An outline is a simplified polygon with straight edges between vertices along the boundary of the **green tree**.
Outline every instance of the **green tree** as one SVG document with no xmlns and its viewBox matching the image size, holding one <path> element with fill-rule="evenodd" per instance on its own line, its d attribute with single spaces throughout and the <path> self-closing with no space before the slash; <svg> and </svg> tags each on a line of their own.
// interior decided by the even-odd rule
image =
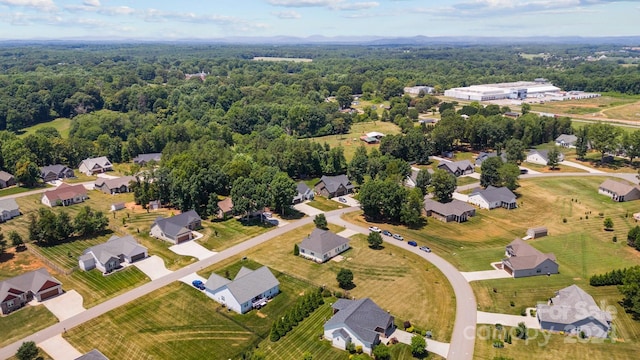
<svg viewBox="0 0 640 360">
<path fill-rule="evenodd" d="M 525 323 L 523 322 L 519 322 L 517 327 L 516 328 L 516 336 L 521 339 L 524 340 L 526 340 L 528 336 L 528 329 Z"/>
<path fill-rule="evenodd" d="M 623 284 L 618 287 L 624 297 L 622 303 L 625 309 L 636 317 L 640 317 L 640 267 L 636 266 L 627 270 L 623 278 Z"/>
<path fill-rule="evenodd" d="M 2 254 L 5 252 L 7 245 L 7 241 L 4 237 L 4 232 L 3 234 L 0 228 L 0 254 Z"/>
<path fill-rule="evenodd" d="M 354 286 L 353 282 L 354 278 L 352 271 L 348 269 L 342 268 L 338 273 L 336 279 L 338 283 L 340 288 L 346 289 L 350 289 L 354 287 Z"/>
<path fill-rule="evenodd" d="M 622 136 L 621 147 L 624 152 L 629 159 L 629 162 L 632 163 L 635 158 L 640 157 L 640 131 L 637 130 L 631 133 L 625 131 Z"/>
<path fill-rule="evenodd" d="M 620 133 L 620 128 L 614 126 L 606 123 L 597 123 L 589 126 L 589 139 L 593 148 L 601 153 L 601 161 L 603 160 L 606 153 L 614 151 L 617 146 L 617 139 Z"/>
<path fill-rule="evenodd" d="M 416 177 L 416 187 L 420 189 L 421 190 L 423 195 L 426 195 L 428 192 L 428 187 L 431 182 L 431 174 L 426 170 L 422 170 L 420 171 L 419 171 Z"/>
<path fill-rule="evenodd" d="M 369 161 L 366 148 L 363 146 L 359 146 L 356 150 L 352 159 L 349 163 L 347 168 L 349 178 L 359 184 L 362 184 L 364 180 L 364 177 L 367 172 Z"/>
<path fill-rule="evenodd" d="M 34 341 L 23 342 L 19 348 L 16 353 L 16 357 L 20 360 L 33 360 L 37 358 L 39 354 L 39 350 L 36 345 Z"/>
<path fill-rule="evenodd" d="M 423 207 L 424 201 L 424 197 L 421 190 L 417 188 L 412 189 L 414 190 L 409 191 L 405 201 L 402 205 L 400 217 L 401 222 L 411 228 L 416 228 L 422 225 L 423 219 L 421 215 Z"/>
<path fill-rule="evenodd" d="M 489 157 L 482 162 L 481 167 L 480 185 L 483 187 L 493 186 L 497 187 L 501 186 L 501 182 L 499 170 L 504 165 L 501 158 L 498 156 L 493 157 Z"/>
<path fill-rule="evenodd" d="M 410 343 L 411 353 L 416 357 L 421 357 L 425 356 L 427 352 L 426 347 L 426 341 L 422 336 L 418 335 L 414 335 L 411 339 L 411 345 Z"/>
<path fill-rule="evenodd" d="M 511 163 L 505 163 L 500 167 L 499 172 L 501 186 L 505 186 L 512 191 L 516 190 L 519 186 L 518 179 L 520 175 L 520 171 L 519 167 L 515 164 Z"/>
<path fill-rule="evenodd" d="M 433 187 L 434 191 L 434 195 L 437 200 L 444 203 L 450 202 L 452 199 L 452 195 L 456 188 L 457 184 L 457 180 L 455 176 L 442 169 L 438 169 L 433 172 L 431 183 Z"/>
<path fill-rule="evenodd" d="M 523 103 L 521 107 L 521 112 L 523 116 L 531 111 L 531 105 L 528 103 Z"/>
<path fill-rule="evenodd" d="M 341 86 L 338 90 L 336 94 L 336 99 L 341 109 L 345 109 L 350 107 L 353 100 L 353 95 L 352 97 L 353 92 L 350 86 Z"/>
<path fill-rule="evenodd" d="M 298 244 L 294 244 L 294 249 L 293 254 L 296 256 L 300 255 L 299 254 L 299 248 Z"/>
<path fill-rule="evenodd" d="M 99 233 L 105 230 L 108 224 L 108 220 L 101 211 L 95 211 L 88 206 L 84 206 L 77 214 L 73 222 L 74 227 L 76 231 L 79 236 L 88 236 Z"/>
<path fill-rule="evenodd" d="M 610 217 L 606 217 L 608 218 L 605 218 L 603 223 L 605 230 L 609 230 L 613 229 L 614 226 L 613 221 Z"/>
<path fill-rule="evenodd" d="M 380 88 L 380 92 L 386 101 L 392 97 L 397 96 L 402 96 L 404 86 L 402 84 L 397 78 L 393 77 L 389 77 L 384 79 Z"/>
<path fill-rule="evenodd" d="M 323 229 L 324 230 L 328 229 L 328 226 L 326 218 L 324 214 L 322 213 L 317 215 L 314 218 L 314 222 L 315 226 L 319 229 Z"/>
<path fill-rule="evenodd" d="M 584 159 L 587 153 L 589 146 L 588 127 L 584 126 L 577 130 L 576 135 L 577 138 L 576 143 L 576 152 L 578 159 Z"/>
<path fill-rule="evenodd" d="M 279 172 L 274 178 L 270 185 L 270 191 L 272 196 L 275 209 L 284 215 L 286 210 L 290 208 L 293 198 L 296 194 L 296 184 L 285 172 Z"/>
<path fill-rule="evenodd" d="M 376 360 L 391 360 L 391 355 L 389 347 L 381 343 L 377 345 L 376 345 L 372 353 L 375 359 Z"/>
<path fill-rule="evenodd" d="M 35 163 L 28 160 L 20 160 L 16 165 L 16 173 L 15 171 L 16 180 L 24 186 L 27 187 L 34 187 L 38 184 L 38 180 L 40 176 L 40 172 L 38 167 Z"/>
<path fill-rule="evenodd" d="M 383 241 L 381 234 L 377 232 L 370 232 L 367 238 L 370 247 L 374 249 L 379 249 Z"/>
<path fill-rule="evenodd" d="M 391 179 L 381 180 L 378 179 L 365 182 L 360 189 L 359 196 L 360 205 L 366 218 L 375 221 L 391 221 L 398 222 L 401 218 L 402 207 L 407 198 L 407 189 L 402 186 L 397 182 Z"/>
<path fill-rule="evenodd" d="M 313 360 L 313 358 L 312 354 L 308 351 L 306 351 L 303 355 L 303 360 Z"/>
<path fill-rule="evenodd" d="M 521 140 L 517 139 L 509 139 L 505 145 L 505 151 L 507 163 L 508 162 L 519 164 L 523 162 L 526 158 L 525 153 L 525 147 Z"/>
<path fill-rule="evenodd" d="M 549 150 L 548 155 L 547 153 L 548 159 L 547 164 L 551 170 L 555 170 L 559 163 L 560 156 L 560 152 L 556 146 L 553 147 L 553 148 Z"/>
<path fill-rule="evenodd" d="M 9 238 L 11 241 L 12 246 L 19 248 L 23 246 L 24 246 L 24 242 L 20 234 L 17 232 L 13 230 L 9 232 Z"/>
</svg>

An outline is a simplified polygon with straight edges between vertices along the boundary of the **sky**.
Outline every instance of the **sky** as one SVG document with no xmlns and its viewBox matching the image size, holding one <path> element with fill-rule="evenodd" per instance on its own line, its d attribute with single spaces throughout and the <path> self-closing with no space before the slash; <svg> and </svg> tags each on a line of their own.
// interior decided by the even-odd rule
<svg viewBox="0 0 640 360">
<path fill-rule="evenodd" d="M 124 39 L 155 40 L 210 39 L 229 37 L 257 37 L 288 36 L 305 37 L 319 35 L 330 37 L 345 36 L 384 36 L 388 37 L 441 36 L 533 37 L 538 36 L 629 36 L 640 35 L 640 0 L 617 1 L 613 0 L 376 0 L 172 0 L 0 0 L 0 40 L 37 39 Z"/>
</svg>

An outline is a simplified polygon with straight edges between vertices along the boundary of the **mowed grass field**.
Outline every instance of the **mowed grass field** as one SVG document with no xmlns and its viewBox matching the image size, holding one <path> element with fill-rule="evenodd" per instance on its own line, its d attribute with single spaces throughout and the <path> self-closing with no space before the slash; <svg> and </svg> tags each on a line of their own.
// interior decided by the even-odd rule
<svg viewBox="0 0 640 360">
<path fill-rule="evenodd" d="M 26 136 L 30 134 L 34 134 L 39 129 L 47 127 L 52 127 L 56 129 L 60 133 L 61 137 L 66 138 L 69 136 L 69 132 L 71 123 L 71 120 L 67 118 L 58 118 L 48 122 L 37 124 L 27 128 L 22 129 L 20 136 Z"/>
<path fill-rule="evenodd" d="M 204 234 L 203 238 L 196 240 L 202 245 L 209 250 L 220 251 L 235 245 L 273 229 L 272 225 L 260 222 L 247 224 L 235 218 L 230 218 L 223 221 L 203 221 L 203 229 L 197 231 Z"/>
<path fill-rule="evenodd" d="M 318 286 L 325 286 L 334 291 L 345 291 L 339 289 L 336 280 L 336 275 L 341 268 L 350 269 L 354 274 L 354 282 L 356 287 L 348 291 L 348 295 L 357 298 L 369 297 L 381 307 L 389 310 L 398 320 L 410 320 L 412 324 L 426 330 L 432 330 L 435 339 L 446 342 L 450 339 L 455 313 L 455 298 L 449 283 L 440 271 L 417 256 L 389 246 L 380 250 L 370 249 L 364 235 L 351 236 L 351 249 L 341 255 L 346 259 L 341 262 L 329 261 L 321 265 L 293 255 L 294 244 L 301 242 L 315 228 L 312 224 L 292 231 L 255 248 L 242 255 L 259 263 L 267 265 L 271 268 L 284 273 L 293 274 Z M 330 231 L 338 232 L 343 229 L 330 224 Z M 201 274 L 206 277 L 209 273 L 205 270 Z"/>
<path fill-rule="evenodd" d="M 639 98 L 629 97 L 622 97 L 603 96 L 595 98 L 588 99 L 561 101 L 550 101 L 543 104 L 532 104 L 531 106 L 533 111 L 537 111 L 551 113 L 581 115 L 587 115 L 592 116 L 595 114 L 601 116 L 605 119 L 609 118 L 613 119 L 634 120 L 634 105 L 639 103 Z M 636 116 L 635 120 L 639 120 Z M 616 113 L 616 116 L 611 115 Z"/>
<path fill-rule="evenodd" d="M 33 306 L 27 306 L 6 316 L 0 316 L 0 329 L 2 329 L 2 337 L 0 337 L 0 347 L 5 346 L 38 331 L 48 327 L 58 322 L 58 319 L 45 307 L 41 305 Z"/>
<path fill-rule="evenodd" d="M 308 205 L 318 209 L 322 211 L 330 211 L 340 209 L 347 206 L 337 202 L 326 198 L 322 196 L 317 196 L 312 200 L 306 203 Z"/>
<path fill-rule="evenodd" d="M 304 292 L 316 289 L 305 282 L 280 273 L 274 272 L 280 283 L 281 293 L 259 312 L 255 311 L 242 315 L 233 313 L 191 286 L 177 282 L 173 283 L 124 306 L 68 331 L 65 338 L 82 353 L 97 348 L 111 359 L 202 359 L 204 353 L 207 358 L 224 360 L 238 357 L 245 351 L 253 348 L 261 341 L 267 338 L 273 319 L 283 316 Z M 232 276 L 234 267 L 239 269 L 239 265 L 234 264 L 229 267 Z M 249 267 L 255 267 L 260 265 L 253 263 Z M 217 269 L 223 273 L 228 270 Z"/>
<path fill-rule="evenodd" d="M 358 147 L 364 144 L 368 151 L 372 149 L 380 146 L 377 144 L 368 145 L 359 139 L 362 136 L 368 132 L 376 131 L 385 134 L 396 134 L 400 133 L 399 127 L 391 122 L 376 121 L 374 122 L 362 122 L 352 124 L 349 134 L 330 135 L 321 137 L 313 138 L 309 140 L 322 144 L 326 143 L 330 145 L 331 148 L 341 146 L 343 147 L 346 160 L 350 161 Z"/>
</svg>

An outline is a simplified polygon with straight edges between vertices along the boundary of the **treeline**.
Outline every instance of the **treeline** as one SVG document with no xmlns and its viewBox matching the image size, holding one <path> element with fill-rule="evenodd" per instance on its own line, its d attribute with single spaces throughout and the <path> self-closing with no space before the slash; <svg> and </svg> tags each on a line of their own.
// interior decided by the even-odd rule
<svg viewBox="0 0 640 360">
<path fill-rule="evenodd" d="M 595 287 L 601 286 L 622 285 L 625 275 L 630 270 L 626 268 L 624 269 L 618 269 L 602 274 L 597 274 L 590 277 L 589 282 L 591 286 L 597 286 Z"/>
<path fill-rule="evenodd" d="M 321 294 L 321 289 L 316 291 L 312 291 L 306 294 L 293 305 L 282 317 L 275 320 L 272 324 L 270 335 L 270 341 L 275 342 L 284 336 L 320 306 L 324 304 L 324 301 Z"/>
<path fill-rule="evenodd" d="M 104 231 L 108 224 L 108 220 L 101 211 L 94 211 L 88 206 L 84 206 L 76 215 L 73 219 L 64 211 L 57 214 L 47 208 L 39 208 L 37 212 L 29 215 L 28 233 L 29 239 L 42 246 L 52 246 L 61 243 L 75 235 L 79 237 L 95 235 Z"/>
</svg>

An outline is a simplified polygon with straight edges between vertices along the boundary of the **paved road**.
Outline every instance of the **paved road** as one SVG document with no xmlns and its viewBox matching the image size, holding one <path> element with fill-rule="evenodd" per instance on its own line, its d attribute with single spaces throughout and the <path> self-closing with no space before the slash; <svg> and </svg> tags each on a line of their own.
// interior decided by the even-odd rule
<svg viewBox="0 0 640 360">
<path fill-rule="evenodd" d="M 0 199 L 8 199 L 12 198 L 14 199 L 22 197 L 30 196 L 31 195 L 43 193 L 46 191 L 54 190 L 57 187 L 45 187 L 47 188 L 43 188 L 29 191 L 25 192 L 7 195 L 0 197 Z M 94 186 L 92 185 L 96 182 L 94 181 L 88 181 L 90 182 L 85 182 L 73 184 L 73 185 L 77 185 L 80 184 L 86 187 L 89 185 Z"/>
<path fill-rule="evenodd" d="M 223 251 L 213 256 L 187 266 L 136 288 L 89 309 L 77 315 L 62 321 L 27 337 L 4 347 L 0 351 L 0 359 L 5 359 L 14 355 L 23 341 L 32 341 L 39 343 L 51 338 L 88 321 L 150 293 L 184 277 L 228 258 L 245 252 L 254 247 L 297 228 L 313 222 L 313 218 L 307 217 L 302 219 L 272 230 Z M 342 214 L 361 210 L 355 207 L 336 210 L 326 213 L 327 217 L 338 217 Z"/>
<path fill-rule="evenodd" d="M 477 306 L 475 297 L 472 289 L 467 281 L 455 267 L 442 258 L 433 253 L 427 253 L 420 251 L 417 247 L 413 247 L 404 242 L 393 240 L 383 236 L 383 240 L 388 243 L 418 255 L 435 265 L 448 279 L 454 291 L 456 298 L 456 317 L 454 325 L 452 337 L 447 358 L 455 360 L 469 360 L 473 358 L 475 339 L 475 332 L 477 317 Z M 356 225 L 352 224 L 342 219 L 339 212 L 326 213 L 328 222 L 365 234 L 369 233 L 369 229 Z"/>
</svg>

